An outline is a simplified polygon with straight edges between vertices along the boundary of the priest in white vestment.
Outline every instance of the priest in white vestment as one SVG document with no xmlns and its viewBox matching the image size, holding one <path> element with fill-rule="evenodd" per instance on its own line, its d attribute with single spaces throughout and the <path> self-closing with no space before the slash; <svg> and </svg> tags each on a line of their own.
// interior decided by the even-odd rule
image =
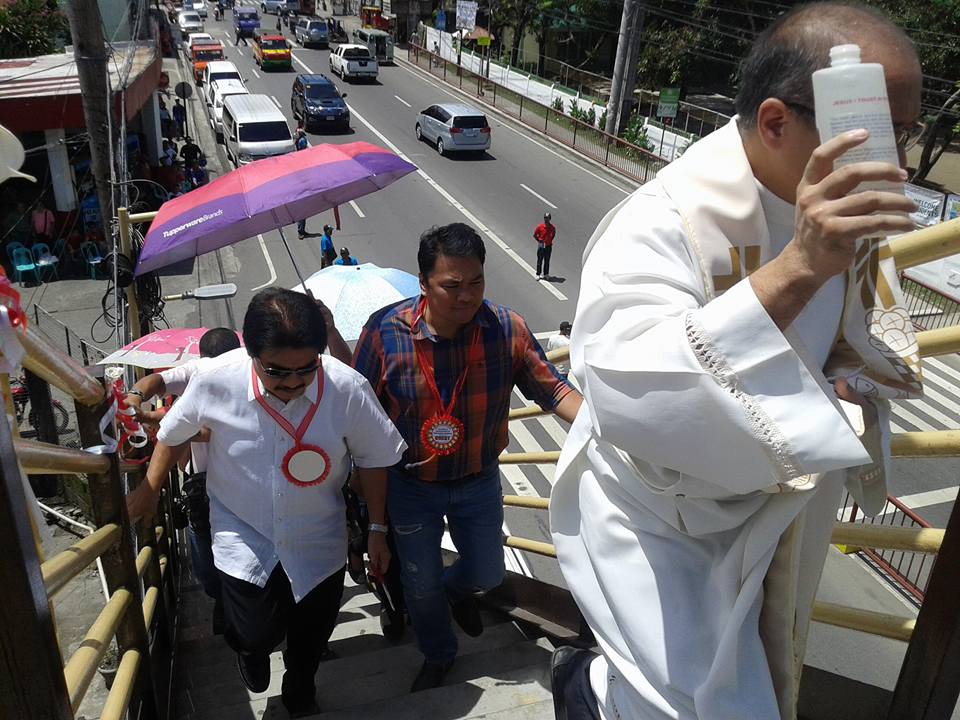
<svg viewBox="0 0 960 720">
<path fill-rule="evenodd" d="M 861 163 L 833 172 L 833 161 L 867 137 L 854 131 L 821 146 L 813 120 L 811 72 L 827 65 L 830 46 L 857 42 L 866 62 L 881 62 L 885 69 L 894 127 L 901 149 L 915 137 L 920 108 L 921 69 L 910 41 L 881 15 L 862 7 L 822 3 L 793 10 L 759 37 L 745 64 L 736 119 L 696 144 L 606 216 L 587 247 L 571 346 L 571 367 L 586 399 L 563 448 L 551 502 L 551 527 L 562 571 L 602 650 L 598 657 L 568 651 L 553 668 L 558 717 L 630 720 L 769 720 L 794 717 L 807 626 L 841 492 L 846 484 L 869 512 L 883 507 L 888 446 L 887 400 L 921 395 L 919 356 L 885 240 L 875 238 L 909 231 L 912 202 L 893 192 L 846 196 L 863 180 L 902 182 L 906 175 L 892 165 Z"/>
</svg>

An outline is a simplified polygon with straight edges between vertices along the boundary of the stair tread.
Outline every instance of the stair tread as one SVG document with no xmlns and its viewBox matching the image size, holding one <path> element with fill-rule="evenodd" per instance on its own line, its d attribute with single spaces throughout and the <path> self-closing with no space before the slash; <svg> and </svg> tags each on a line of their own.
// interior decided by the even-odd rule
<svg viewBox="0 0 960 720">
<path fill-rule="evenodd" d="M 324 711 L 313 720 L 337 720 L 389 718 L 396 720 L 432 718 L 472 718 L 488 713 L 499 712 L 549 700 L 549 659 L 553 647 L 545 638 L 534 641 L 526 640 L 461 654 L 448 675 L 446 686 L 411 695 L 408 688 L 419 668 L 421 657 L 412 647 L 392 648 L 381 656 L 393 654 L 393 662 L 374 662 L 373 654 L 361 656 L 357 660 L 370 659 L 365 675 L 349 673 L 349 666 L 336 659 L 323 664 L 318 675 L 319 700 Z M 281 673 L 279 669 L 271 679 L 271 686 L 265 694 L 250 695 L 236 678 L 231 689 L 209 694 L 202 688 L 186 692 L 186 697 L 178 698 L 177 706 L 189 713 L 180 717 L 186 720 L 248 720 L 261 717 L 267 720 L 286 717 L 279 695 Z M 505 631 L 497 632 L 498 644 L 505 640 Z M 451 715 L 451 708 L 461 708 Z M 234 678 L 237 670 L 231 668 Z"/>
</svg>

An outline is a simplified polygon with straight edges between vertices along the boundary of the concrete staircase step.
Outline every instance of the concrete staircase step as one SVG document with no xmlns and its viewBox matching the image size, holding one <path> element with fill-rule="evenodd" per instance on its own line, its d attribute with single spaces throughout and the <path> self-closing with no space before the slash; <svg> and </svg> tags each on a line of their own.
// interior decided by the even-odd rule
<svg viewBox="0 0 960 720">
<path fill-rule="evenodd" d="M 502 644 L 508 637 L 507 632 L 487 630 L 477 641 L 489 635 L 496 646 L 469 652 L 466 641 L 444 687 L 415 694 L 409 694 L 409 686 L 420 667 L 420 655 L 412 648 L 392 648 L 374 658 L 373 654 L 357 657 L 357 662 L 370 658 L 364 673 L 351 675 L 351 669 L 362 665 L 335 660 L 323 665 L 318 676 L 319 700 L 324 711 L 313 720 L 420 720 L 424 718 L 464 719 L 503 713 L 502 719 L 518 717 L 528 720 L 552 717 L 552 707 L 546 715 L 543 705 L 551 699 L 549 688 L 549 660 L 553 647 L 545 638 Z M 226 684 L 210 694 L 202 686 L 177 699 L 181 720 L 249 720 L 259 718 L 280 720 L 287 716 L 279 696 L 281 673 L 278 669 L 271 680 L 271 686 L 265 694 L 251 696 L 236 679 L 234 686 L 239 692 L 227 692 Z M 531 705 L 528 715 L 509 714 Z M 514 628 L 514 639 L 523 636 Z"/>
</svg>

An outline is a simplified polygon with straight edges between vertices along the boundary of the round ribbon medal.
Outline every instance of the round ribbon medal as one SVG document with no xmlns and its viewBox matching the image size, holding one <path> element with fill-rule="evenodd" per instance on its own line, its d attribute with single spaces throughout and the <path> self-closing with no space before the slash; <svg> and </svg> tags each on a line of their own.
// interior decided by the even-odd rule
<svg viewBox="0 0 960 720">
<path fill-rule="evenodd" d="M 330 470 L 330 459 L 326 452 L 320 447 L 313 445 L 301 445 L 292 447 L 285 455 L 282 462 L 282 470 L 288 481 L 297 486 L 306 487 L 322 483 L 328 475 Z"/>
<path fill-rule="evenodd" d="M 421 442 L 434 454 L 444 456 L 454 454 L 459 448 L 463 440 L 464 428 L 461 421 L 451 415 L 439 415 L 425 421 L 421 429 Z"/>
</svg>

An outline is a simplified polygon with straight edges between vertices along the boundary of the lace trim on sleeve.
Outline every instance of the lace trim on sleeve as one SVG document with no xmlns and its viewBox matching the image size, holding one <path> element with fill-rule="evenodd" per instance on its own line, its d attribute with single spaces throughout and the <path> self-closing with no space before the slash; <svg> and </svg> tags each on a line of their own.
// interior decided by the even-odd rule
<svg viewBox="0 0 960 720">
<path fill-rule="evenodd" d="M 686 313 L 685 318 L 685 327 L 688 342 L 694 354 L 704 370 L 708 372 L 723 389 L 732 395 L 742 406 L 754 437 L 759 441 L 770 457 L 778 482 L 785 483 L 803 475 L 786 439 L 758 402 L 742 388 L 739 379 L 722 355 L 712 343 L 707 333 L 696 321 L 692 313 Z"/>
</svg>

